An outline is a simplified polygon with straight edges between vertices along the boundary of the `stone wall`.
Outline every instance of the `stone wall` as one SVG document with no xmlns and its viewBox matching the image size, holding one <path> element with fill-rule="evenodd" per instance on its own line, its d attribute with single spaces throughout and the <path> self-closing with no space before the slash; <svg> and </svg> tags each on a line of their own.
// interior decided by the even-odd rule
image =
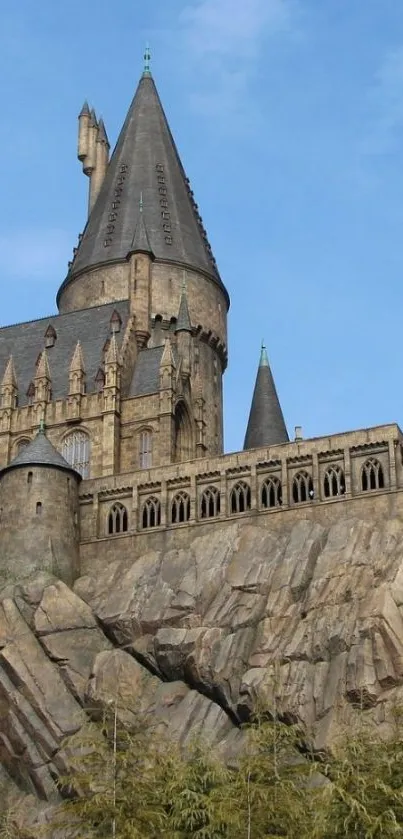
<svg viewBox="0 0 403 839">
<path fill-rule="evenodd" d="M 162 476 L 160 469 L 138 471 L 100 480 L 83 482 L 80 493 L 81 511 L 81 554 L 82 570 L 97 557 L 103 562 L 114 556 L 138 555 L 149 550 L 188 545 L 201 530 L 219 527 L 223 522 L 243 519 L 277 530 L 303 518 L 329 524 L 339 518 L 353 515 L 363 517 L 399 515 L 403 501 L 402 434 L 395 424 L 328 437 L 289 443 L 267 449 L 260 449 L 166 466 Z M 110 513 L 117 503 L 126 509 L 125 529 L 111 532 Z M 304 501 L 296 492 L 296 485 L 307 489 Z"/>
</svg>

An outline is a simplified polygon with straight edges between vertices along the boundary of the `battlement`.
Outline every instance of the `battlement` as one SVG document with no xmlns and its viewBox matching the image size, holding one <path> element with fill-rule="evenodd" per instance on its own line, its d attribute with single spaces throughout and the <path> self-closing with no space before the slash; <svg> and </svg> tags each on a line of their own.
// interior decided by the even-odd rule
<svg viewBox="0 0 403 839">
<path fill-rule="evenodd" d="M 80 493 L 82 542 L 187 526 L 199 522 L 217 521 L 238 516 L 264 513 L 275 514 L 299 508 L 338 503 L 370 494 L 388 493 L 403 488 L 403 435 L 397 424 L 386 425 L 307 440 L 298 440 L 276 446 L 180 463 L 103 478 L 83 481 Z"/>
</svg>

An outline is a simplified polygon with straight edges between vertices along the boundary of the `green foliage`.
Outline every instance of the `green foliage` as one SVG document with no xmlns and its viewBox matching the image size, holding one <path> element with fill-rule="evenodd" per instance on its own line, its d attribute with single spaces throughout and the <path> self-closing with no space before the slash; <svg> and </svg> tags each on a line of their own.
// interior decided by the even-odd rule
<svg viewBox="0 0 403 839">
<path fill-rule="evenodd" d="M 236 766 L 229 768 L 205 745 L 196 741 L 184 754 L 156 730 L 150 728 L 140 716 L 130 728 L 121 724 L 114 713 L 101 724 L 91 724 L 70 740 L 66 750 L 72 769 L 62 783 L 64 794 L 69 796 L 60 809 L 51 835 L 84 839 L 193 839 L 374 839 L 403 838 L 403 743 L 401 719 L 397 714 L 392 736 L 382 740 L 377 729 L 361 722 L 357 729 L 344 732 L 328 764 L 319 763 L 310 756 L 301 756 L 302 737 L 298 727 L 260 718 L 244 729 L 245 746 Z M 22 837 L 11 814 L 3 819 L 0 837 Z"/>
<path fill-rule="evenodd" d="M 366 722 L 363 715 L 356 731 L 345 731 L 335 749 L 332 761 L 322 770 L 330 782 L 324 787 L 316 821 L 316 836 L 320 839 L 344 839 L 349 836 L 358 839 L 388 839 L 392 837 L 403 837 L 403 743 L 400 711 L 396 713 L 393 735 L 383 739 L 374 725 Z"/>
<path fill-rule="evenodd" d="M 297 726 L 289 726 L 277 721 L 268 722 L 261 718 L 248 728 L 246 747 L 241 757 L 239 769 L 234 778 L 235 793 L 239 816 L 239 830 L 230 836 L 234 839 L 249 837 L 256 839 L 275 839 L 275 837 L 303 838 L 312 836 L 314 795 L 308 791 L 313 766 L 298 753 L 301 742 L 301 732 Z"/>
<path fill-rule="evenodd" d="M 165 835 L 177 839 L 185 839 L 190 836 L 200 839 L 224 839 L 233 835 L 232 831 L 237 824 L 236 801 L 232 793 L 233 774 L 200 743 L 195 742 L 185 760 L 176 752 L 171 778 L 167 780 L 164 792 L 164 803 L 167 816 Z"/>
</svg>

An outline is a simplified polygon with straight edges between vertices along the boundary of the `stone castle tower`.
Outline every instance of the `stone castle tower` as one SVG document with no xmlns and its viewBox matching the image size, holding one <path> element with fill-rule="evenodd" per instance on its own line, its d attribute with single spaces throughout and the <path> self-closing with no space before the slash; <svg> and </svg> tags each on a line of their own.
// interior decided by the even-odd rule
<svg viewBox="0 0 403 839">
<path fill-rule="evenodd" d="M 227 315 L 230 297 L 221 279 L 194 197 L 177 150 L 147 62 L 111 157 L 105 125 L 85 103 L 79 115 L 78 156 L 89 182 L 89 215 L 57 295 L 58 315 L 0 329 L 0 419 L 1 567 L 4 575 L 21 575 L 39 567 L 51 569 L 70 582 L 94 555 L 108 557 L 113 537 L 138 537 L 138 550 L 155 543 L 168 528 L 221 521 L 231 516 L 278 512 L 374 492 L 392 491 L 402 483 L 401 433 L 396 425 L 304 442 L 299 432 L 290 443 L 265 348 L 261 352 L 243 453 L 223 455 L 222 379 L 227 363 Z M 113 553 L 127 549 L 113 540 Z"/>
</svg>

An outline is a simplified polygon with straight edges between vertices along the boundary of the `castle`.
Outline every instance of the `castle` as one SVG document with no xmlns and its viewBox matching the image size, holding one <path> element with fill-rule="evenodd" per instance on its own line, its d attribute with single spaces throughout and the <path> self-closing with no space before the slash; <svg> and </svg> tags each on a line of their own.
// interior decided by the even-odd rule
<svg viewBox="0 0 403 839">
<path fill-rule="evenodd" d="M 222 377 L 227 363 L 227 315 L 230 298 L 220 276 L 192 191 L 181 162 L 151 74 L 148 59 L 112 156 L 103 122 L 85 103 L 79 116 L 78 156 L 89 182 L 89 216 L 57 295 L 58 315 L 0 329 L 0 552 L 2 577 L 17 579 L 38 569 L 48 570 L 70 583 L 91 564 L 164 544 L 181 545 L 195 527 L 217 527 L 227 518 L 252 516 L 275 527 L 280 517 L 306 515 L 326 505 L 334 512 L 348 502 L 394 495 L 403 485 L 403 436 L 396 424 L 303 441 L 299 430 L 290 442 L 264 346 L 261 353 L 243 452 L 223 455 Z"/>
</svg>

